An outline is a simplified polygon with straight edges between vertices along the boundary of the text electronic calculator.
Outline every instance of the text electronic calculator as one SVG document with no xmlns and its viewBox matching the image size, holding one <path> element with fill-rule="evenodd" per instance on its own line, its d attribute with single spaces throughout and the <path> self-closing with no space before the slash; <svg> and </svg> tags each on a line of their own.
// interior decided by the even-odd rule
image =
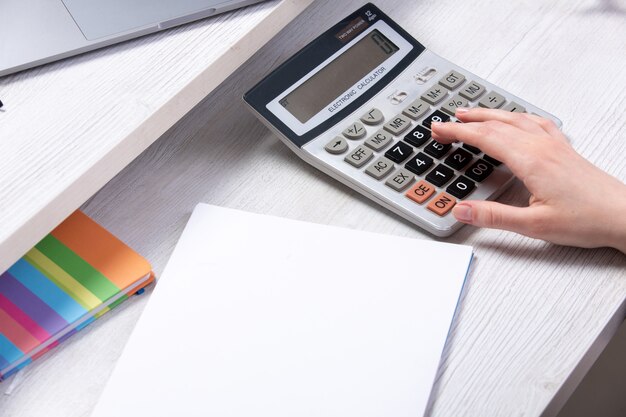
<svg viewBox="0 0 626 417">
<path fill-rule="evenodd" d="M 264 123 L 269 127 L 298 155 L 307 162 L 364 195 L 437 236 L 448 236 L 461 227 L 450 211 L 457 202 L 464 199 L 495 199 L 514 179 L 507 167 L 478 149 L 461 143 L 445 145 L 431 139 L 430 125 L 434 121 L 454 121 L 455 108 L 480 106 L 518 112 L 530 112 L 552 119 L 560 126 L 560 121 L 553 116 L 429 51 L 375 6 L 367 4 L 328 30 L 284 63 L 244 95 L 244 100 Z"/>
</svg>

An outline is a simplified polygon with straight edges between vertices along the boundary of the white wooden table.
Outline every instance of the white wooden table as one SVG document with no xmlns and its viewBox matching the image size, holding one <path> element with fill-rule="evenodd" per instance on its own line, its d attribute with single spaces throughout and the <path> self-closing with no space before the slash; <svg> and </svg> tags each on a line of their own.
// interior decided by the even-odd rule
<svg viewBox="0 0 626 417">
<path fill-rule="evenodd" d="M 465 227 L 446 241 L 474 245 L 476 258 L 435 386 L 432 416 L 553 416 L 624 318 L 626 293 L 626 256 L 611 249 L 586 250 L 561 247 L 503 232 Z M 87 212 L 153 262 L 156 273 L 161 272 L 195 204 L 199 201 L 296 219 L 424 239 L 434 239 L 300 161 L 246 110 L 240 99 L 243 92 L 327 26 L 360 6 L 363 2 L 319 0 L 104 187 L 83 207 Z M 428 48 L 560 117 L 577 151 L 624 182 L 626 178 L 626 121 L 624 110 L 626 88 L 626 5 L 625 1 L 571 0 L 508 2 L 488 0 L 482 2 L 381 0 L 376 3 Z M 2 391 L 13 388 L 11 395 L 0 395 L 0 416 L 88 416 L 148 297 L 139 297 L 95 323 L 46 357 L 24 369 L 19 380 L 10 380 L 0 385 Z M 529 195 L 518 182 L 500 200 L 522 205 Z M 406 266 L 421 260 L 417 254 L 405 254 Z M 167 384 L 185 383 L 163 380 Z"/>
</svg>

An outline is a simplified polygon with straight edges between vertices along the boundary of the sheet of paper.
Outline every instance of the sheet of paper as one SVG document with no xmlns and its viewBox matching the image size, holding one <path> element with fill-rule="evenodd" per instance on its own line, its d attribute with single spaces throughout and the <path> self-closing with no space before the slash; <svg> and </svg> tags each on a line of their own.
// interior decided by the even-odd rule
<svg viewBox="0 0 626 417">
<path fill-rule="evenodd" d="M 201 204 L 197 206 L 95 410 L 92 417 L 168 416 L 273 417 L 420 416 L 424 412 L 450 325 L 472 255 L 471 247 L 382 235 L 265 216 Z"/>
</svg>

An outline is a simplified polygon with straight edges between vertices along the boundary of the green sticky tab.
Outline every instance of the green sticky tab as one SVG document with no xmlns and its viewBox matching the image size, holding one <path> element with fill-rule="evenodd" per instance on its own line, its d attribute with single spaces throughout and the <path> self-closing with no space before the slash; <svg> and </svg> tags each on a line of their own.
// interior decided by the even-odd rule
<svg viewBox="0 0 626 417">
<path fill-rule="evenodd" d="M 103 275 L 75 253 L 64 245 L 52 235 L 48 235 L 36 245 L 36 248 L 102 301 L 105 301 L 116 294 L 120 291 L 116 286 Z"/>
</svg>

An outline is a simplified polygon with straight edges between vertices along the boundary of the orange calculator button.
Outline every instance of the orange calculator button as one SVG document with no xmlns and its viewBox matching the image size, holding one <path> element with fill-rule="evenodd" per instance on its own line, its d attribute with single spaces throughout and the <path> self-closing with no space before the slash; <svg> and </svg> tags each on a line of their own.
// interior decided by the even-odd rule
<svg viewBox="0 0 626 417">
<path fill-rule="evenodd" d="M 444 216 L 453 208 L 456 203 L 456 198 L 447 193 L 443 192 L 438 195 L 428 204 L 427 208 L 435 213 L 440 216 Z"/>
<path fill-rule="evenodd" d="M 406 194 L 407 197 L 419 204 L 422 204 L 430 198 L 435 192 L 435 187 L 429 183 L 423 180 L 421 180 L 410 189 Z"/>
</svg>

